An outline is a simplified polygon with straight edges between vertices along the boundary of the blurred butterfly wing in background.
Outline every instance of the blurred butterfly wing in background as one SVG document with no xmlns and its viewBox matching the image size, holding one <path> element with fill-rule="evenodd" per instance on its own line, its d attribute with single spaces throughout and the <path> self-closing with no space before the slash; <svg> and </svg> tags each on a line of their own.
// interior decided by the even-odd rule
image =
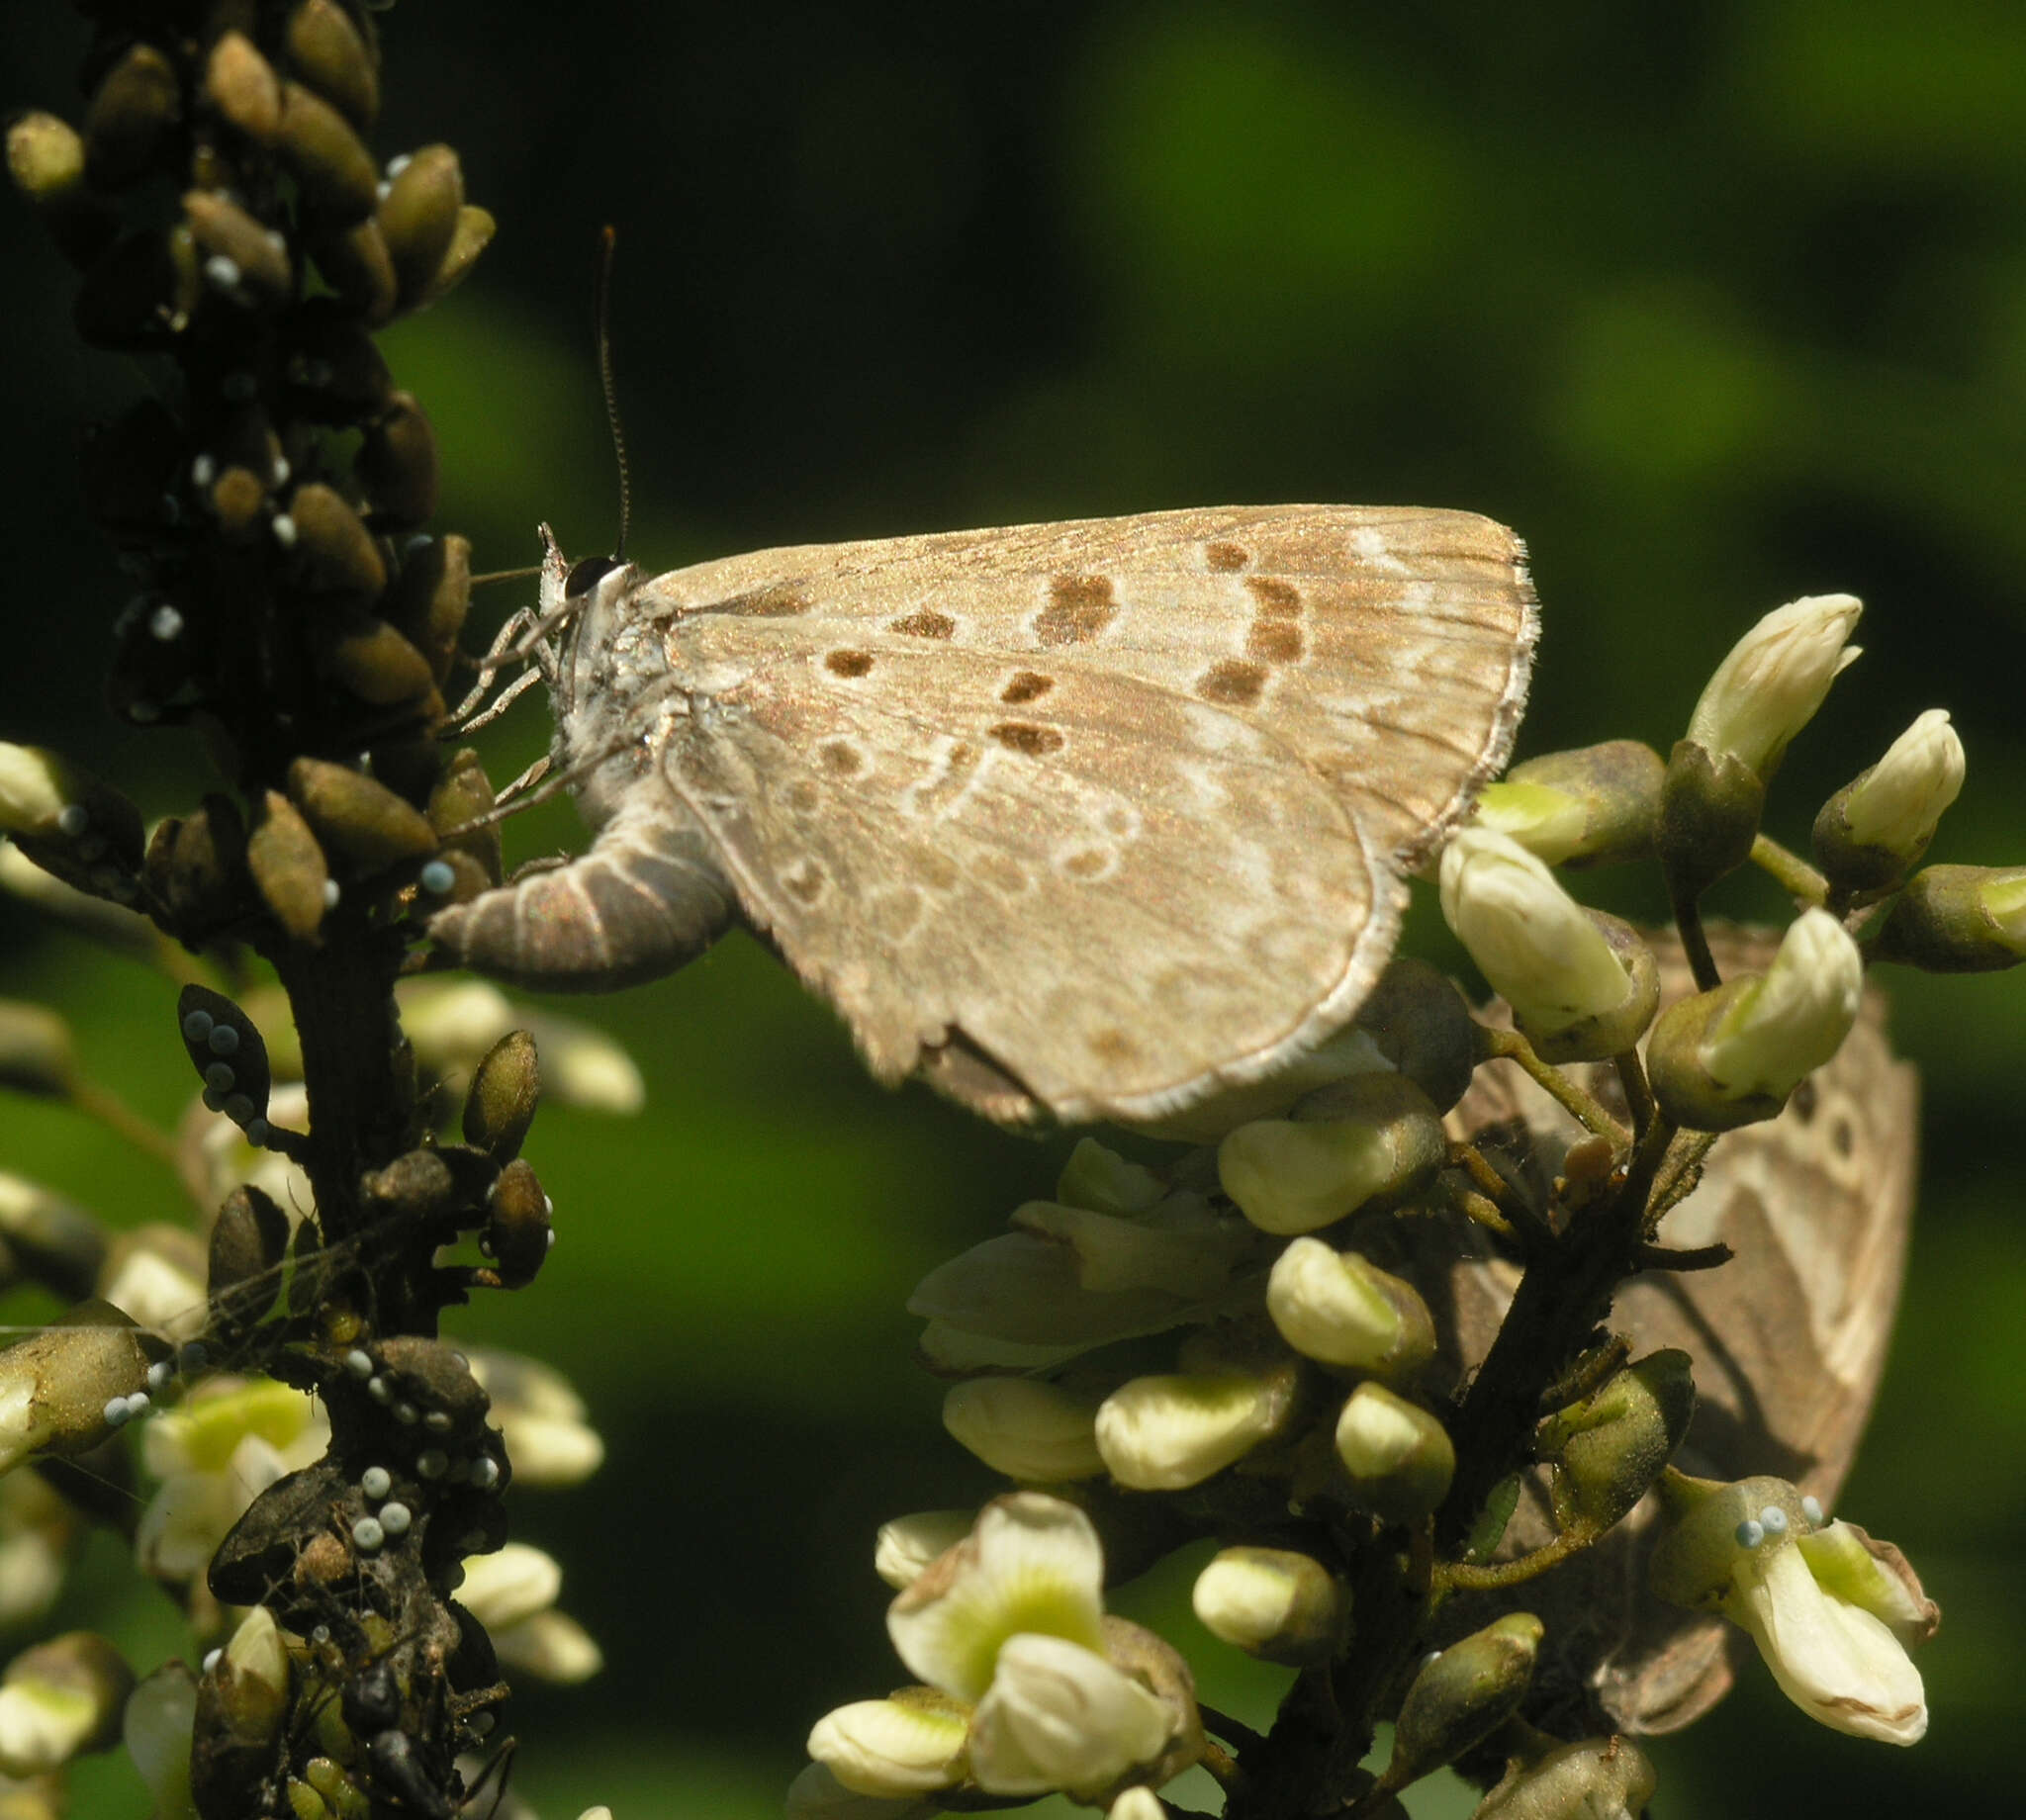
<svg viewBox="0 0 2026 1820">
<path fill-rule="evenodd" d="M 1629 1338 L 1632 1357 L 1675 1346 L 1692 1355 L 1699 1406 L 1676 1464 L 1697 1475 L 1728 1480 L 1763 1473 L 1788 1478 L 1830 1510 L 1849 1471 L 1882 1376 L 1904 1269 L 1916 1171 L 1918 1094 L 1915 1070 L 1890 1053 L 1883 995 L 1874 989 L 1838 1056 L 1803 1083 L 1779 1119 L 1723 1135 L 1710 1154 L 1699 1186 L 1662 1221 L 1661 1242 L 1683 1249 L 1722 1240 L 1737 1255 L 1711 1271 L 1640 1274 L 1619 1289 L 1610 1325 Z M 1537 1611 L 1548 1627 L 1535 1697 L 1622 1731 L 1660 1733 L 1691 1724 L 1728 1691 L 1742 1635 L 1722 1619 L 1659 1601 L 1645 1587 L 1653 1502 L 1650 1499 L 1601 1545 L 1497 1601 L 1483 1594 L 1453 1601 L 1455 1635 L 1483 1622 L 1492 1602 Z M 1510 1062 L 1483 1067 L 1451 1117 L 1451 1130 L 1550 1177 L 1580 1130 Z M 1465 1248 L 1443 1285 L 1460 1340 L 1453 1370 L 1471 1369 L 1488 1351 L 1519 1275 L 1467 1223 L 1443 1224 L 1444 1237 Z M 1769 962 L 1777 938 L 1762 933 L 1714 931 L 1711 936 L 1724 976 Z M 1543 1488 L 1528 1485 L 1501 1553 L 1508 1556 L 1544 1541 L 1551 1530 Z M 1694 988 L 1678 951 L 1656 941 L 1665 1002 Z M 1594 1093 L 1622 1110 L 1612 1070 L 1576 1071 Z"/>
<path fill-rule="evenodd" d="M 662 625 L 668 667 L 689 706 L 663 722 L 661 772 L 734 886 L 744 917 L 845 1017 L 875 1075 L 893 1082 L 917 1070 L 958 1099 L 999 1120 L 1151 1119 L 1280 1066 L 1347 1022 L 1391 955 L 1406 895 L 1401 871 L 1430 849 L 1509 751 L 1528 677 L 1535 614 L 1517 537 L 1471 513 L 1330 506 L 1215 508 L 756 553 L 668 574 L 638 591 L 634 610 Z"/>
</svg>

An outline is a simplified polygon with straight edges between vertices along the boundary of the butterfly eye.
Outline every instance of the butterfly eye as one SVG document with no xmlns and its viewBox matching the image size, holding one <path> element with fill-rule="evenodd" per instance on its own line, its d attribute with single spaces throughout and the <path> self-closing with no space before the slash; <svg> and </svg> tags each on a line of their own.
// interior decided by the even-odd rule
<svg viewBox="0 0 2026 1820">
<path fill-rule="evenodd" d="M 617 559 L 609 557 L 591 557 L 580 560 L 572 566 L 567 575 L 564 592 L 565 598 L 573 600 L 588 596 L 606 576 L 622 566 Z"/>
</svg>

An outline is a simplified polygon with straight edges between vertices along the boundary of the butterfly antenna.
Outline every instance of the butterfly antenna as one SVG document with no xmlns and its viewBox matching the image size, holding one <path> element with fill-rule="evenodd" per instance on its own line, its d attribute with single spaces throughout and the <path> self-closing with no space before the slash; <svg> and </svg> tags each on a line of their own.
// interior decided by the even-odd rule
<svg viewBox="0 0 2026 1820">
<path fill-rule="evenodd" d="M 623 561 L 630 527 L 630 474 L 613 371 L 609 318 L 611 274 L 616 241 L 616 229 L 609 224 L 601 230 L 595 302 L 598 358 L 605 408 L 618 470 L 620 497 L 620 529 L 614 558 Z"/>
</svg>

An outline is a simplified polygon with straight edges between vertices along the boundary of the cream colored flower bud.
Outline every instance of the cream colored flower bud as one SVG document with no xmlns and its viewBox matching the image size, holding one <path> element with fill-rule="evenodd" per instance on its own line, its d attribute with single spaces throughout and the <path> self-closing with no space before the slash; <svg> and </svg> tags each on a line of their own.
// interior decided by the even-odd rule
<svg viewBox="0 0 2026 1820">
<path fill-rule="evenodd" d="M 502 1666 L 559 1685 L 576 1685 L 598 1675 L 603 1667 L 602 1653 L 595 1639 L 573 1618 L 553 1607 L 538 1612 L 516 1624 L 492 1632 L 492 1640 Z"/>
<path fill-rule="evenodd" d="M 1149 1376 L 1131 1380 L 1106 1400 L 1095 1414 L 1095 1440 L 1105 1466 L 1120 1484 L 1138 1490 L 1177 1490 L 1196 1485 L 1239 1459 L 1275 1431 L 1288 1410 L 1293 1387 L 1284 1375 L 1218 1374 Z"/>
<path fill-rule="evenodd" d="M 1384 1779 L 1395 1788 L 1456 1759 L 1492 1733 L 1517 1712 L 1528 1689 L 1544 1628 L 1539 1618 L 1520 1611 L 1502 1618 L 1446 1649 L 1424 1665 L 1407 1689 L 1396 1725 L 1393 1754 Z"/>
<path fill-rule="evenodd" d="M 0 833 L 48 839 L 64 831 L 66 814 L 75 824 L 82 800 L 95 781 L 52 751 L 0 742 Z"/>
<path fill-rule="evenodd" d="M 509 1542 L 493 1553 L 470 1557 L 464 1564 L 465 1579 L 458 1592 L 459 1601 L 488 1629 L 506 1629 L 553 1605 L 561 1591 L 562 1569 L 552 1556 L 526 1543 Z"/>
<path fill-rule="evenodd" d="M 897 1590 L 905 1589 L 933 1562 L 970 1533 L 975 1513 L 968 1508 L 922 1511 L 892 1519 L 880 1526 L 875 1542 L 875 1569 L 881 1579 Z"/>
<path fill-rule="evenodd" d="M 1015 1378 L 979 1378 L 954 1385 L 944 1400 L 943 1422 L 950 1435 L 993 1469 L 1019 1482 L 1047 1485 L 1099 1476 L 1106 1468 L 1094 1435 L 1095 1400 L 1043 1381 Z"/>
<path fill-rule="evenodd" d="M 1832 1058 L 1854 1024 L 1862 997 L 1864 968 L 1856 944 L 1836 919 L 1824 911 L 1811 908 L 1791 925 L 1772 963 L 1756 990 L 1741 995 L 1704 1035 L 1697 1054 L 1702 1066 L 1722 1093 L 1733 1098 L 1760 1093 L 1783 1099 L 1803 1077 Z"/>
<path fill-rule="evenodd" d="M 1142 1165 L 1133 1163 L 1088 1136 L 1078 1140 L 1059 1178 L 1056 1197 L 1058 1203 L 1105 1214 L 1130 1215 L 1146 1211 L 1160 1200 L 1165 1191 L 1158 1177 Z"/>
<path fill-rule="evenodd" d="M 135 1686 L 135 1677 L 113 1645 L 92 1633 L 79 1631 L 43 1643 L 14 1658 L 0 1683 L 0 1772 L 13 1776 L 34 1776 L 59 1768 L 79 1754 L 107 1748 L 119 1738 L 122 1712 Z"/>
<path fill-rule="evenodd" d="M 1165 1810 L 1153 1791 L 1143 1784 L 1136 1784 L 1121 1792 L 1113 1801 L 1107 1811 L 1106 1820 L 1165 1820 Z"/>
<path fill-rule="evenodd" d="M 969 1733 L 971 1774 L 981 1789 L 993 1794 L 1038 1794 L 1058 1789 L 1087 1795 L 1107 1788 L 1130 1771 L 1158 1757 L 1167 1745 L 1173 1719 L 1164 1702 L 1094 1651 L 1056 1636 L 1027 1633 L 1010 1637 L 1000 1651 L 992 1684 L 977 1707 Z"/>
<path fill-rule="evenodd" d="M 869 1796 L 901 1797 L 950 1786 L 964 1778 L 967 1712 L 959 1704 L 924 1688 L 925 1700 L 902 1696 L 854 1702 L 827 1713 L 813 1728 L 805 1744 L 810 1758 L 829 1769 L 844 1787 Z"/>
<path fill-rule="evenodd" d="M 197 1704 L 196 1679 L 182 1662 L 172 1662 L 140 1682 L 125 1704 L 121 1734 L 128 1754 L 154 1800 L 154 1812 L 165 1820 L 181 1820 L 194 1814 L 189 1785 L 189 1771 Z"/>
<path fill-rule="evenodd" d="M 1862 845 L 1884 848 L 1909 862 L 1927 847 L 1941 816 L 1959 796 L 1967 770 L 1965 752 L 1945 710 L 1924 711 L 1874 766 L 1852 784 L 1843 809 L 1850 838 Z"/>
<path fill-rule="evenodd" d="M 1429 1179 L 1446 1158 L 1446 1139 L 1438 1114 L 1425 1093 L 1403 1075 L 1390 1071 L 1350 1076 L 1328 1089 L 1328 1116 L 1292 1121 L 1260 1120 L 1232 1131 L 1218 1147 L 1220 1185 L 1256 1228 L 1281 1235 L 1309 1232 L 1334 1224 L 1368 1204 L 1388 1205 L 1412 1193 Z"/>
<path fill-rule="evenodd" d="M 1439 872 L 1443 916 L 1496 991 L 1511 1005 L 1529 1035 L 1552 1036 L 1587 1019 L 1603 1017 L 1621 1008 L 1633 990 L 1633 980 L 1602 931 L 1539 859 L 1509 838 L 1486 829 L 1461 830 L 1444 849 Z"/>
<path fill-rule="evenodd" d="M 273 1738 L 280 1728 L 286 1707 L 291 1678 L 291 1660 L 271 1613 L 264 1607 L 255 1607 L 234 1633 L 214 1668 L 216 1701 L 234 1738 L 248 1741 Z"/>
<path fill-rule="evenodd" d="M 100 1302 L 82 1304 L 59 1322 L 0 1350 L 0 1473 L 38 1451 L 77 1452 L 96 1445 L 126 1414 L 108 1419 L 107 1408 L 143 1392 L 149 1362 L 135 1326 L 120 1311 Z"/>
<path fill-rule="evenodd" d="M 1340 1252 L 1319 1239 L 1298 1236 L 1281 1254 L 1268 1277 L 1265 1306 L 1279 1332 L 1299 1353 L 1323 1363 L 1377 1375 L 1412 1372 L 1433 1355 L 1434 1337 L 1431 1317 L 1413 1285 L 1382 1271 L 1355 1252 Z"/>
<path fill-rule="evenodd" d="M 990 1685 L 1001 1647 L 1011 1635 L 1040 1631 L 1095 1650 L 1103 1648 L 1103 1551 L 1089 1517 L 1066 1502 L 1036 1493 L 1017 1493 L 994 1500 L 980 1510 L 968 1537 L 929 1565 L 888 1606 L 887 1629 L 897 1654 L 915 1676 L 956 1698 L 976 1702 Z"/>
<path fill-rule="evenodd" d="M 570 1382 L 550 1365 L 525 1355 L 491 1348 L 465 1347 L 472 1374 L 491 1400 L 491 1417 L 506 1438 L 517 1488 L 558 1488 L 579 1484 L 601 1466 L 605 1451 L 603 1439 L 587 1421 L 587 1407 Z"/>
<path fill-rule="evenodd" d="M 1802 597 L 1768 614 L 1731 649 L 1706 685 L 1691 719 L 1687 737 L 1712 755 L 1731 754 L 1763 778 L 1769 777 L 1789 743 L 1815 714 L 1836 675 L 1860 654 L 1846 643 L 1863 608 L 1859 599 L 1845 594 Z"/>
<path fill-rule="evenodd" d="M 1432 1511 L 1445 1495 L 1455 1470 L 1454 1449 L 1445 1430 L 1435 1416 L 1372 1381 L 1358 1385 L 1340 1411 L 1335 1434 L 1335 1450 L 1352 1480 L 1359 1502 L 1391 1521 L 1411 1521 Z"/>
<path fill-rule="evenodd" d="M 1151 1290 L 1190 1303 L 1214 1296 L 1228 1284 L 1234 1264 L 1256 1244 L 1256 1233 L 1243 1222 L 1214 1211 L 1206 1196 L 1177 1193 L 1138 1216 L 1124 1217 L 1052 1202 L 1026 1202 L 1014 1212 L 1009 1223 L 1017 1230 L 1067 1249 L 1075 1260 L 1078 1289 L 1095 1294 Z"/>
<path fill-rule="evenodd" d="M 1318 1561 L 1293 1551 L 1247 1546 L 1223 1549 L 1198 1576 L 1191 1598 L 1197 1617 L 1214 1635 L 1257 1657 L 1292 1666 L 1328 1659 L 1344 1640 L 1349 1610 L 1348 1592 Z"/>
</svg>

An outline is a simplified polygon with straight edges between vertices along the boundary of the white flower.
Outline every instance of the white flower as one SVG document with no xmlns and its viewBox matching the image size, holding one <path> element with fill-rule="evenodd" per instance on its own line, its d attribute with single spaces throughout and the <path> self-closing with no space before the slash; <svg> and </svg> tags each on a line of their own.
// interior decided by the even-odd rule
<svg viewBox="0 0 2026 1820">
<path fill-rule="evenodd" d="M 891 1602 L 886 1624 L 898 1656 L 920 1680 L 961 1699 L 977 1701 L 989 1687 L 1002 1644 L 1014 1634 L 1037 1632 L 1063 1638 L 1090 1650 L 1101 1649 L 1103 1557 L 1097 1534 L 1084 1513 L 1062 1501 L 1030 1492 L 998 1498 L 983 1507 L 968 1537 L 937 1560 Z"/>
<path fill-rule="evenodd" d="M 1321 1362 L 1365 1371 L 1377 1370 L 1402 1336 L 1403 1317 L 1373 1280 L 1373 1268 L 1357 1253 L 1341 1253 L 1314 1237 L 1298 1237 L 1279 1255 L 1267 1280 L 1266 1310 L 1283 1337 L 1298 1351 Z"/>
<path fill-rule="evenodd" d="M 1170 1711 L 1155 1695 L 1095 1652 L 1057 1636 L 1022 1633 L 1009 1638 L 999 1651 L 995 1676 L 972 1720 L 969 1745 L 972 1774 L 980 1787 L 990 1793 L 1031 1794 L 1053 1790 L 1087 1791 L 1105 1788 L 1134 1767 L 1158 1757 L 1170 1732 Z"/>
<path fill-rule="evenodd" d="M 466 1559 L 458 1598 L 485 1626 L 502 1661 L 544 1680 L 569 1684 L 589 1679 L 602 1669 L 602 1651 L 583 1627 L 554 1606 L 562 1585 L 561 1566 L 544 1551 L 524 1543 L 508 1542 L 493 1553 Z"/>
<path fill-rule="evenodd" d="M 1863 960 L 1856 944 L 1835 918 L 1820 909 L 1809 909 L 1791 925 L 1762 982 L 1731 1005 L 1703 1040 L 1696 1058 L 1725 1095 L 1765 1094 L 1782 1099 L 1807 1074 L 1830 1060 L 1855 1023 L 1863 991 Z"/>
<path fill-rule="evenodd" d="M 811 1729 L 806 1746 L 811 1759 L 827 1768 L 846 1788 L 865 1795 L 898 1797 L 950 1786 L 964 1778 L 967 1715 L 960 1705 L 889 1698 L 855 1702 L 829 1712 Z"/>
<path fill-rule="evenodd" d="M 492 1400 L 491 1415 L 505 1438 L 516 1487 L 557 1488 L 578 1484 L 599 1469 L 604 1457 L 604 1442 L 585 1418 L 588 1409 L 568 1380 L 551 1366 L 525 1355 L 483 1347 L 465 1347 L 472 1375 Z"/>
<path fill-rule="evenodd" d="M 880 1526 L 875 1540 L 875 1569 L 881 1579 L 898 1591 L 910 1585 L 931 1563 L 969 1534 L 976 1514 L 971 1508 L 921 1511 L 892 1519 Z"/>
<path fill-rule="evenodd" d="M 1095 1417 L 1095 1440 L 1106 1467 L 1120 1484 L 1139 1490 L 1177 1490 L 1196 1485 L 1239 1459 L 1275 1430 L 1288 1408 L 1289 1385 L 1240 1373 L 1158 1375 L 1132 1379 L 1104 1401 Z"/>
<path fill-rule="evenodd" d="M 1547 1037 L 1622 1007 L 1633 989 L 1630 976 L 1594 921 L 1565 890 L 1545 863 L 1508 837 L 1484 828 L 1465 828 L 1444 849 L 1440 865 L 1440 899 L 1443 916 L 1494 988 L 1513 1008 L 1529 1031 Z"/>
<path fill-rule="evenodd" d="M 1933 709 L 1923 712 L 1875 765 L 1851 786 L 1844 804 L 1844 818 L 1852 840 L 1861 845 L 1882 848 L 1910 861 L 1926 848 L 1941 817 L 1959 796 L 1967 771 L 1964 749 L 1946 710 Z"/>
<path fill-rule="evenodd" d="M 1313 1558 L 1291 1551 L 1249 1546 L 1223 1549 L 1196 1578 L 1191 1600 L 1197 1617 L 1212 1634 L 1239 1648 L 1279 1661 L 1306 1661 L 1340 1641 L 1348 1600 L 1343 1588 Z"/>
<path fill-rule="evenodd" d="M 1861 602 L 1845 593 L 1800 598 L 1766 615 L 1731 649 L 1706 685 L 1691 719 L 1687 737 L 1713 756 L 1728 752 L 1762 777 L 1768 776 L 1791 740 L 1814 716 L 1836 675 L 1860 654 L 1846 642 L 1862 610 Z"/>
<path fill-rule="evenodd" d="M 1730 1593 L 1723 1599 L 1723 1611 L 1750 1634 L 1783 1690 L 1809 1715 L 1838 1731 L 1904 1745 L 1916 1743 L 1926 1732 L 1928 1719 L 1922 1680 L 1897 1636 L 1881 1617 L 1819 1582 L 1801 1540 L 1768 1538 L 1755 1548 L 1739 1550 Z"/>
</svg>

